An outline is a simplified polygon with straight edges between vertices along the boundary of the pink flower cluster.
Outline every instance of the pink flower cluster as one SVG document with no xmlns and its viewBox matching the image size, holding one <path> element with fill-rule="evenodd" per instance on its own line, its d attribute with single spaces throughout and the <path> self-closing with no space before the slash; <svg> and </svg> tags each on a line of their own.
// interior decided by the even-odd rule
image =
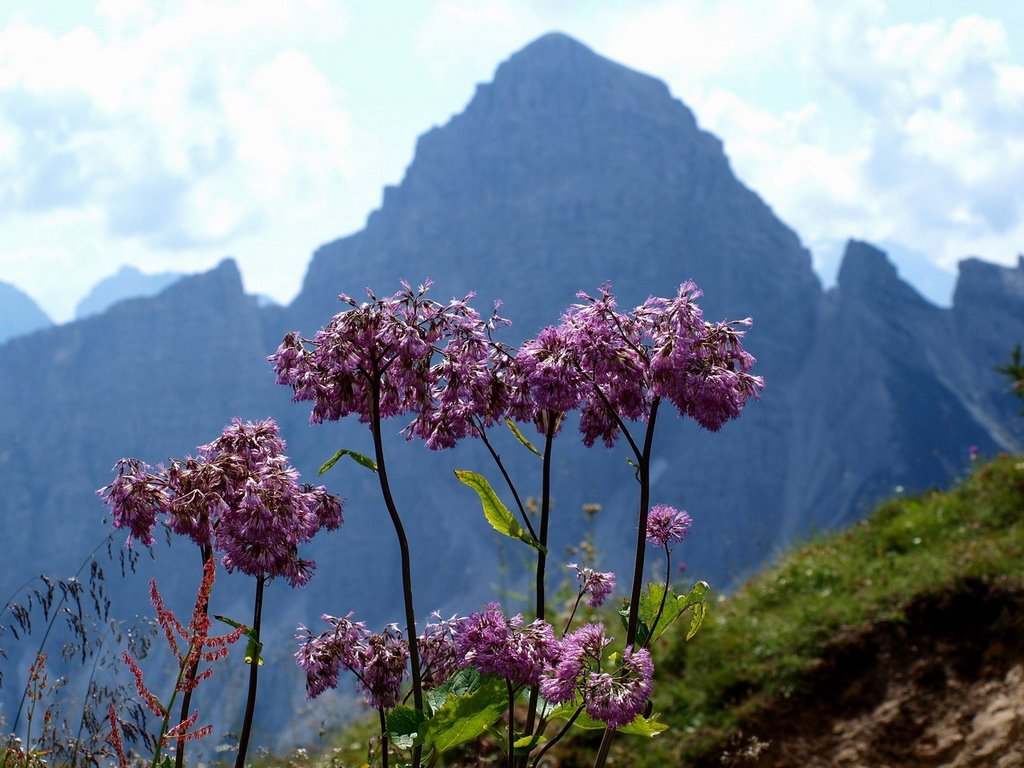
<svg viewBox="0 0 1024 768">
<path fill-rule="evenodd" d="M 565 635 L 560 644 L 554 663 L 548 667 L 540 685 L 543 696 L 554 705 L 579 700 L 590 716 L 615 728 L 628 724 L 643 711 L 652 690 L 653 664 L 647 649 L 625 648 L 620 666 L 614 673 L 601 672 L 603 650 L 611 640 L 605 637 L 603 624 L 589 624 Z"/>
<path fill-rule="evenodd" d="M 617 669 L 612 673 L 602 671 L 602 655 L 611 638 L 606 638 L 603 624 L 587 624 L 557 640 L 550 624 L 540 620 L 525 624 L 522 616 L 506 617 L 497 603 L 467 617 L 435 622 L 417 638 L 423 661 L 425 691 L 441 686 L 457 669 L 471 667 L 482 674 L 506 678 L 514 687 L 538 685 L 544 697 L 554 705 L 579 700 L 591 716 L 617 728 L 630 722 L 643 711 L 652 690 L 653 667 L 648 650 L 627 648 Z M 315 637 L 308 628 L 299 627 L 300 646 L 294 658 L 306 674 L 308 696 L 312 698 L 337 685 L 342 667 L 355 675 L 368 705 L 387 709 L 400 701 L 408 654 L 407 644 L 393 624 L 376 636 L 349 615 L 342 618 L 323 615 L 330 628 Z"/>
<path fill-rule="evenodd" d="M 340 296 L 351 308 L 337 315 L 308 342 L 293 331 L 268 360 L 274 363 L 278 383 L 293 386 L 295 401 L 314 401 L 310 423 L 337 420 L 354 413 L 364 422 L 371 421 L 375 400 L 381 419 L 409 413 L 416 415 L 406 434 L 424 439 L 431 449 L 451 447 L 460 439 L 475 433 L 474 419 L 487 426 L 505 414 L 505 387 L 496 375 L 495 356 L 500 352 L 489 336 L 498 325 L 508 323 L 495 313 L 486 322 L 467 304 L 473 294 L 444 305 L 424 297 L 431 284 L 429 280 L 415 291 L 404 282 L 402 291 L 382 299 L 368 291 L 370 301 L 358 305 L 351 297 Z"/>
<path fill-rule="evenodd" d="M 581 597 L 587 595 L 586 604 L 591 607 L 598 607 L 603 604 L 610 594 L 614 591 L 617 581 L 614 572 L 598 572 L 590 568 L 573 563 L 568 563 L 565 567 L 577 570 L 577 578 Z"/>
<path fill-rule="evenodd" d="M 322 617 L 332 628 L 315 637 L 306 627 L 299 627 L 301 644 L 295 656 L 298 665 L 306 672 L 308 697 L 313 698 L 336 686 L 342 666 L 355 673 L 367 704 L 379 709 L 393 708 L 400 700 L 401 686 L 409 656 L 408 646 L 396 625 L 390 624 L 380 633 L 371 633 L 362 622 L 352 622 L 351 613 L 343 619 L 326 615 Z"/>
<path fill-rule="evenodd" d="M 656 505 L 651 508 L 648 517 L 646 531 L 646 542 L 668 549 L 670 544 L 683 541 L 688 533 L 692 523 L 690 515 L 685 511 L 681 511 L 667 505 Z"/>
<path fill-rule="evenodd" d="M 578 408 L 584 442 L 613 445 L 625 420 L 646 420 L 654 398 L 664 398 L 706 428 L 714 431 L 738 415 L 749 398 L 758 397 L 764 380 L 749 373 L 755 359 L 742 348 L 741 340 L 750 320 L 713 324 L 705 322 L 696 300 L 702 294 L 691 281 L 683 284 L 674 298 L 651 298 L 628 313 L 620 312 L 607 284 L 597 298 L 579 294 L 584 303 L 571 306 L 557 325 L 548 327 L 514 351 L 492 340 L 492 331 L 508 322 L 494 313 L 486 322 L 467 304 L 473 294 L 445 305 L 425 298 L 430 282 L 415 290 L 403 282 L 403 291 L 381 300 L 368 291 L 371 301 L 360 304 L 342 295 L 351 308 L 337 315 L 309 341 L 290 332 L 270 360 L 274 365 L 278 383 L 291 386 L 295 401 L 313 401 L 312 424 L 354 414 L 369 422 L 376 398 L 381 418 L 413 413 L 406 436 L 423 438 L 431 449 L 446 448 L 507 416 L 526 422 L 546 423 L 544 414 L 561 415 Z"/>
<path fill-rule="evenodd" d="M 214 442 L 199 447 L 197 457 L 171 461 L 170 466 L 154 469 L 135 459 L 122 459 L 116 466 L 118 473 L 114 481 L 97 492 L 112 511 L 115 528 L 129 528 L 130 536 L 148 545 L 153 543 L 152 531 L 161 514 L 172 531 L 191 538 L 202 547 L 211 546 L 220 551 L 225 568 L 268 578 L 283 576 L 293 586 L 301 586 L 310 579 L 316 563 L 298 557 L 298 544 L 310 541 L 321 528 L 336 529 L 342 524 L 341 502 L 321 486 L 299 485 L 298 475 L 283 452 L 285 447 L 274 421 L 245 422 L 235 419 Z"/>
<path fill-rule="evenodd" d="M 495 675 L 506 679 L 517 685 L 536 685 L 546 666 L 553 660 L 557 650 L 557 645 L 551 625 L 540 619 L 524 626 L 523 617 L 518 614 L 510 619 L 506 618 L 498 604 L 490 603 L 483 612 L 474 613 L 459 623 L 455 640 L 461 666 L 474 668 L 483 674 Z"/>
</svg>

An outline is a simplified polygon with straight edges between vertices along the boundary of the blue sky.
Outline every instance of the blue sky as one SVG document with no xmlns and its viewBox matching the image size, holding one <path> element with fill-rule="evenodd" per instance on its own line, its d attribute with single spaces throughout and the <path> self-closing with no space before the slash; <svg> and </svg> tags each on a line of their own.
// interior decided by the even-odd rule
<svg viewBox="0 0 1024 768">
<path fill-rule="evenodd" d="M 847 237 L 865 238 L 949 276 L 967 254 L 1013 264 L 1024 243 L 1024 6 L 1016 0 L 963 2 L 936 0 L 721 0 L 717 1 L 423 0 L 412 2 L 361 0 L 103 0 L 94 4 L 5 0 L 0 13 L 0 278 L 29 292 L 57 321 L 66 320 L 89 287 L 124 263 L 149 271 L 206 269 L 228 254 L 238 259 L 248 289 L 287 302 L 297 291 L 311 250 L 327 240 L 358 230 L 381 199 L 382 186 L 399 182 L 420 134 L 460 111 L 502 60 L 544 32 L 560 29 L 612 59 L 660 78 L 695 111 L 700 125 L 721 137 L 736 173 L 799 233 L 827 275 Z"/>
</svg>

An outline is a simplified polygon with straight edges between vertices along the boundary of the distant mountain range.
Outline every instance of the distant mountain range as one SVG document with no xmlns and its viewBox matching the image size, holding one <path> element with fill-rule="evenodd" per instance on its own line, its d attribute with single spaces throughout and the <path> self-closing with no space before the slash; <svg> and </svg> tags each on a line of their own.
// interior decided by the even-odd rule
<svg viewBox="0 0 1024 768">
<path fill-rule="evenodd" d="M 28 333 L 52 325 L 52 321 L 34 300 L 14 285 L 0 281 L 0 345 L 12 337 Z"/>
<path fill-rule="evenodd" d="M 75 318 L 80 320 L 91 315 L 100 314 L 117 302 L 127 299 L 153 296 L 183 277 L 183 272 L 144 273 L 131 265 L 124 265 L 114 274 L 99 281 L 77 305 L 75 311 Z"/>
<path fill-rule="evenodd" d="M 1024 337 L 1024 262 L 1008 269 L 973 259 L 962 262 L 951 308 L 938 308 L 901 280 L 884 253 L 867 243 L 850 241 L 834 288 L 824 291 L 796 234 L 733 175 L 719 139 L 700 129 L 692 113 L 659 81 L 604 59 L 569 37 L 551 33 L 513 55 L 448 124 L 422 135 L 402 184 L 390 188 L 362 231 L 318 248 L 308 268 L 301 293 L 289 307 L 263 307 L 244 291 L 234 262 L 179 280 L 151 298 L 117 304 L 101 314 L 0 345 L 0 540 L 7 542 L 6 583 L 38 570 L 64 570 L 107 531 L 94 489 L 107 482 L 116 459 L 131 455 L 155 463 L 211 440 L 232 417 L 278 419 L 296 465 L 308 480 L 339 446 L 372 453 L 367 429 L 355 422 L 308 427 L 308 409 L 275 384 L 265 358 L 292 328 L 309 337 L 343 307 L 336 294 L 387 293 L 430 276 L 440 301 L 475 289 L 483 312 L 499 297 L 514 325 L 504 338 L 519 341 L 555 320 L 577 294 L 611 280 L 624 308 L 672 291 L 690 277 L 706 292 L 702 304 L 709 319 L 754 317 L 747 343 L 767 384 L 762 400 L 716 435 L 665 414 L 657 440 L 653 501 L 687 506 L 696 523 L 684 551 L 690 574 L 725 590 L 800 536 L 849 523 L 886 494 L 945 485 L 964 470 L 972 445 L 984 453 L 1021 448 L 1024 428 L 995 368 Z M 303 684 L 288 659 L 294 625 L 353 610 L 375 625 L 400 617 L 397 554 L 372 475 L 353 464 L 338 464 L 323 480 L 348 499 L 345 527 L 310 547 L 321 567 L 308 588 L 298 594 L 277 583 L 268 592 L 268 682 L 277 686 L 279 706 L 300 706 Z M 393 423 L 392 478 L 412 541 L 419 610 L 474 611 L 498 581 L 497 543 L 473 495 L 450 474 L 453 466 L 495 474 L 478 444 L 435 455 L 396 436 L 404 423 Z M 594 528 L 605 567 L 624 568 L 636 496 L 623 450 L 582 449 L 571 425 L 557 441 L 553 552 L 578 541 L 587 528 L 580 505 L 602 503 Z M 194 551 L 171 553 L 156 547 L 156 572 L 183 603 L 195 584 Z M 537 493 L 536 460 L 510 439 L 500 449 L 528 493 Z M 246 616 L 249 587 L 230 580 L 219 612 Z M 142 577 L 116 585 L 118 605 L 145 608 Z M 172 557 L 184 558 L 185 568 L 167 568 Z"/>
</svg>

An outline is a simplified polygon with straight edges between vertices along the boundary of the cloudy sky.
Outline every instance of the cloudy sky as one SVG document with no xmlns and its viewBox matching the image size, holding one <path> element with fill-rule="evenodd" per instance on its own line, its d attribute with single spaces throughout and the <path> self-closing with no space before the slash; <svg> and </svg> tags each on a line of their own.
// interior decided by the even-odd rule
<svg viewBox="0 0 1024 768">
<path fill-rule="evenodd" d="M 801 235 L 827 279 L 846 237 L 866 238 L 893 251 L 908 272 L 917 264 L 940 269 L 937 292 L 946 291 L 957 260 L 971 254 L 1009 265 L 1024 248 L 1024 4 L 1016 0 L 715 0 L 407 0 L 101 0 L 94 4 L 4 0 L 0 11 L 0 278 L 29 292 L 56 321 L 65 321 L 92 284 L 128 263 L 150 272 L 205 270 L 229 253 L 239 261 L 248 290 L 286 301 L 295 296 L 312 249 L 326 241 L 357 230 L 380 201 L 382 186 L 400 181 L 419 134 L 459 112 L 501 61 L 545 31 L 564 30 L 607 57 L 661 78 L 696 114 L 701 126 L 721 136 L 737 174 Z"/>
</svg>

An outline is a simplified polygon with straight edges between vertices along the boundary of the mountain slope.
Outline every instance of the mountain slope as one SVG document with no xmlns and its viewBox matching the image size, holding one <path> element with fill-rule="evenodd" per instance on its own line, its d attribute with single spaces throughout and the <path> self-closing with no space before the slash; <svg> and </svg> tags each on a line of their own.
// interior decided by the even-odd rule
<svg viewBox="0 0 1024 768">
<path fill-rule="evenodd" d="M 13 285 L 0 280 L 0 344 L 13 337 L 29 333 L 36 330 L 50 326 L 52 322 L 43 310 L 26 294 Z"/>
</svg>

